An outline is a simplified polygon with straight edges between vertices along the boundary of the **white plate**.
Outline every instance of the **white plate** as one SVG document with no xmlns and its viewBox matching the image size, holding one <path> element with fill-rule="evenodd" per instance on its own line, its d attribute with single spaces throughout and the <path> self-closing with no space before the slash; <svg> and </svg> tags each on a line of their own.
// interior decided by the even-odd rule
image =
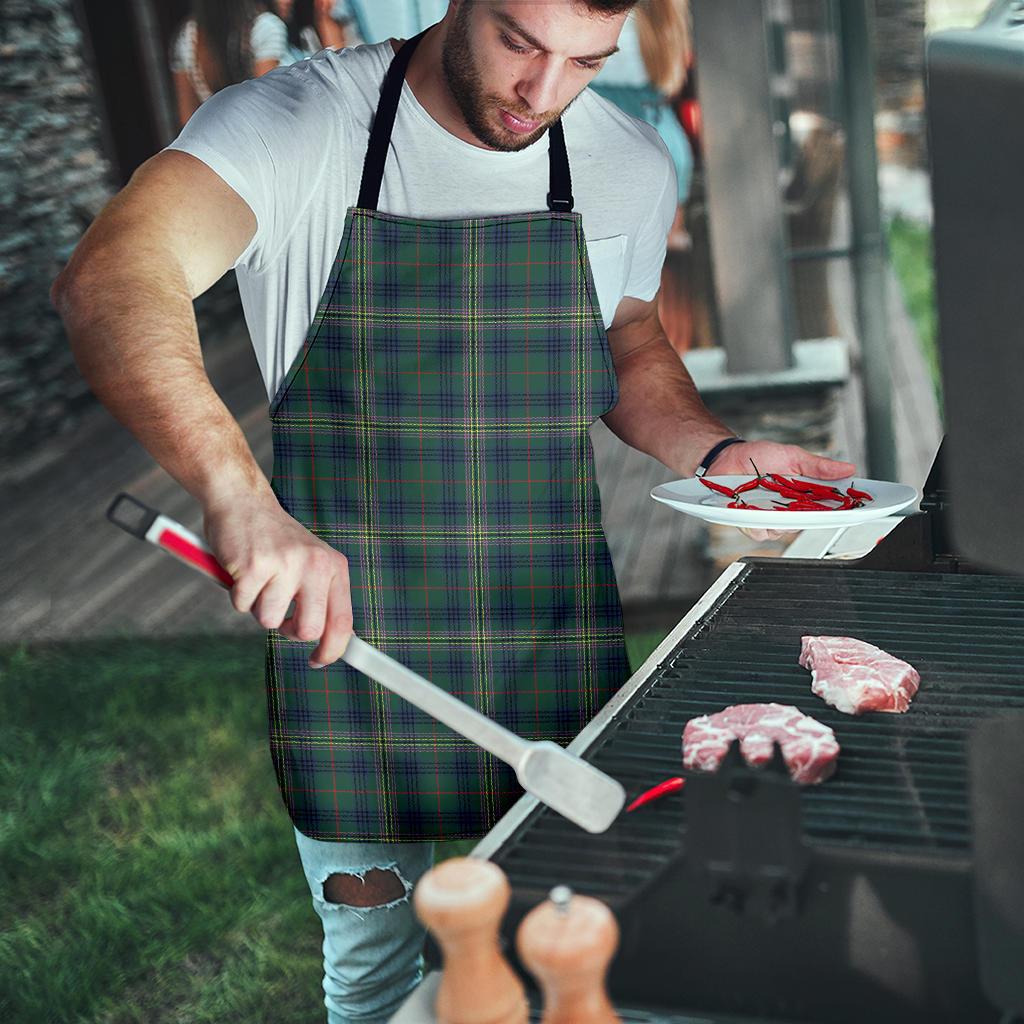
<svg viewBox="0 0 1024 1024">
<path fill-rule="evenodd" d="M 854 478 L 815 482 L 836 486 L 843 490 L 850 486 L 873 495 L 873 500 L 856 509 L 823 511 L 753 510 L 727 508 L 730 499 L 705 487 L 697 477 L 662 484 L 652 489 L 651 495 L 654 499 L 680 511 L 711 523 L 746 528 L 786 529 L 795 530 L 849 526 L 892 515 L 920 501 L 920 494 L 915 488 L 900 483 Z M 776 493 L 759 488 L 742 494 L 742 499 L 753 504 L 769 506 L 772 500 L 786 501 Z M 732 488 L 750 479 L 750 475 L 707 476 L 710 481 Z"/>
</svg>

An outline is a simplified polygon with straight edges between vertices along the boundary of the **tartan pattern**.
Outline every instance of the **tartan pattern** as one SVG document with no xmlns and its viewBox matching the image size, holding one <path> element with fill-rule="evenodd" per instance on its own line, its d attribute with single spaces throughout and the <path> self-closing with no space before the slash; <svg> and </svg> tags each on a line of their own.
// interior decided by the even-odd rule
<svg viewBox="0 0 1024 1024">
<path fill-rule="evenodd" d="M 617 401 L 616 379 L 597 305 L 579 214 L 543 213 L 433 222 L 350 208 L 340 249 L 306 341 L 271 405 L 275 493 L 288 513 L 349 559 L 355 631 L 365 639 L 523 737 L 569 743 L 628 676 L 616 582 L 600 521 L 600 505 L 588 427 Z M 298 830 L 317 839 L 401 841 L 473 838 L 486 832 L 522 793 L 512 769 L 341 662 L 316 671 L 305 664 L 314 645 L 291 640 L 271 630 L 266 653 L 270 748 L 283 799 Z"/>
</svg>

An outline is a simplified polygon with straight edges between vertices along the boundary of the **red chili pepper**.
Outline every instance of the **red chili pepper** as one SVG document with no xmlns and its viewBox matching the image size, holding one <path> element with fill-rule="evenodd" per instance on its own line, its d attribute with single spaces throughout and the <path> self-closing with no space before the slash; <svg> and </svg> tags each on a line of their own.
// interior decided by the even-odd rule
<svg viewBox="0 0 1024 1024">
<path fill-rule="evenodd" d="M 773 476 L 786 486 L 809 495 L 814 498 L 826 498 L 841 497 L 842 493 L 839 489 L 833 486 L 825 485 L 810 481 L 793 478 L 788 479 L 773 473 Z"/>
<path fill-rule="evenodd" d="M 758 488 L 761 484 L 760 478 L 754 478 L 741 484 L 734 490 L 736 494 L 744 493 Z"/>
<path fill-rule="evenodd" d="M 770 511 L 770 509 L 765 509 L 764 507 L 751 504 L 738 499 L 735 501 L 731 502 L 726 506 L 729 508 L 746 509 L 764 511 Z"/>
<path fill-rule="evenodd" d="M 731 489 L 720 484 L 708 480 L 704 477 L 699 478 L 703 485 L 716 492 L 727 496 L 734 499 L 736 496 L 735 492 Z"/>
<path fill-rule="evenodd" d="M 850 497 L 864 501 L 870 501 L 874 499 L 869 493 L 852 488 L 854 487 L 849 487 L 846 492 Z"/>
<path fill-rule="evenodd" d="M 787 510 L 798 511 L 832 511 L 834 510 L 825 505 L 818 502 L 807 499 L 798 499 L 792 501 L 784 506 Z"/>
<path fill-rule="evenodd" d="M 645 804 L 668 794 L 682 789 L 685 783 L 685 778 L 676 777 L 665 780 L 646 791 L 636 798 L 626 809 L 628 813 Z"/>
<path fill-rule="evenodd" d="M 773 481 L 764 481 L 762 484 L 765 488 L 779 494 L 783 497 L 795 500 L 813 500 L 807 493 L 787 487 Z"/>
</svg>

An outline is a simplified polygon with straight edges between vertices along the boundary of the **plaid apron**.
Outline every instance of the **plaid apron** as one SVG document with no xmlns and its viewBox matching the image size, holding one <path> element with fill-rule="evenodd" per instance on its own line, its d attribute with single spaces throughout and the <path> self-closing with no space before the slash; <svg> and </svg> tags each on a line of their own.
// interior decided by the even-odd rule
<svg viewBox="0 0 1024 1024">
<path fill-rule="evenodd" d="M 275 493 L 286 511 L 349 561 L 355 632 L 369 642 L 524 738 L 569 743 L 629 675 L 615 578 L 602 528 L 588 426 L 617 402 L 616 379 L 590 273 L 580 215 L 572 212 L 568 163 L 560 122 L 549 131 L 552 173 L 547 212 L 467 219 L 425 220 L 377 212 L 376 206 L 402 80 L 417 38 L 407 42 L 389 68 L 370 139 L 358 205 L 347 211 L 343 240 L 305 342 L 271 404 Z M 270 747 L 279 787 L 296 828 L 315 839 L 398 841 L 479 838 L 523 795 L 511 768 L 340 661 L 316 671 L 306 665 L 313 646 L 269 631 L 266 654 Z"/>
</svg>

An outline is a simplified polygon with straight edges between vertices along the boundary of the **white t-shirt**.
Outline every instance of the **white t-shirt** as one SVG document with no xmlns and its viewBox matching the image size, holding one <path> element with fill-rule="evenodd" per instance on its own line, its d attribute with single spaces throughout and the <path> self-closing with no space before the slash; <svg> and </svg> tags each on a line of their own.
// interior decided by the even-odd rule
<svg viewBox="0 0 1024 1024">
<path fill-rule="evenodd" d="M 272 399 L 303 343 L 339 248 L 347 209 L 356 204 L 369 131 L 393 48 L 386 42 L 339 51 L 327 50 L 310 59 L 221 91 L 200 107 L 171 146 L 203 161 L 249 204 L 257 220 L 257 231 L 235 266 L 244 313 L 268 393 Z M 676 210 L 675 170 L 666 149 L 653 127 L 630 117 L 588 89 L 562 115 L 576 207 L 581 214 L 598 299 L 607 328 L 624 294 L 650 301 L 658 291 L 668 231 Z M 428 219 L 497 215 L 545 210 L 549 180 L 548 135 L 518 153 L 483 149 L 456 138 L 430 117 L 406 82 L 399 105 L 378 206 L 382 212 Z"/>
</svg>

